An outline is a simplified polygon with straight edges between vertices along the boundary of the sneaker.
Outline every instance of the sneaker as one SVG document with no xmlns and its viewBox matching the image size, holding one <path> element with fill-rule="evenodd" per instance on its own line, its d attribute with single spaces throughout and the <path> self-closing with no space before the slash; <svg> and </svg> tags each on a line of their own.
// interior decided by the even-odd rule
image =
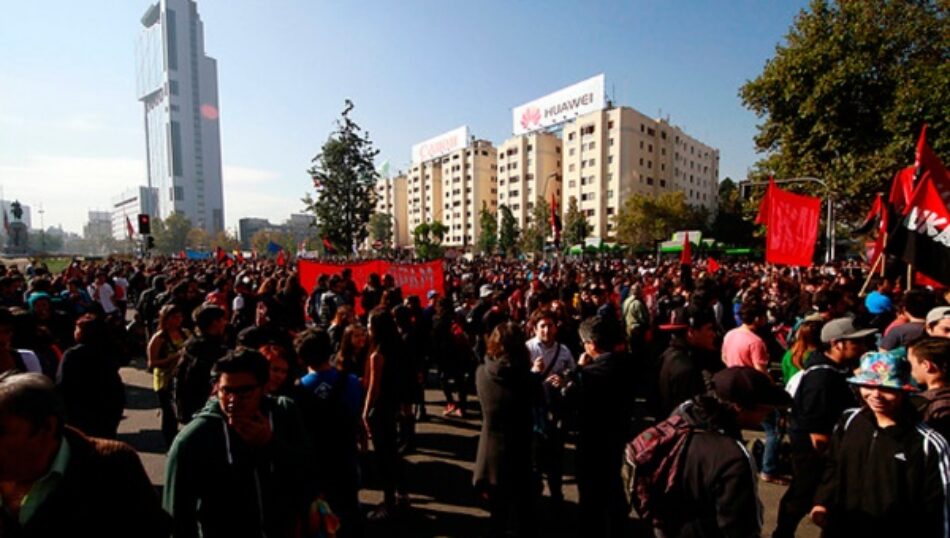
<svg viewBox="0 0 950 538">
<path fill-rule="evenodd" d="M 460 418 L 464 418 L 464 411 L 461 407 L 457 406 L 455 406 L 455 408 L 450 412 L 450 416 Z"/>
<path fill-rule="evenodd" d="M 790 480 L 788 477 L 780 475 L 773 475 L 760 472 L 759 475 L 759 479 L 765 482 L 769 483 L 783 486 L 787 486 L 790 484 Z"/>
<path fill-rule="evenodd" d="M 445 407 L 445 409 L 443 413 L 443 416 L 452 416 L 458 409 L 457 404 L 453 403 L 448 403 Z"/>
</svg>

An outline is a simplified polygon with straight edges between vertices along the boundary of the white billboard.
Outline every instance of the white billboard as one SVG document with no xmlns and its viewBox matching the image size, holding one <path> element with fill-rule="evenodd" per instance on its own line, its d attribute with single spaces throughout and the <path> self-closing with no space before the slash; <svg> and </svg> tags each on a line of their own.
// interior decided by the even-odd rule
<svg viewBox="0 0 950 538">
<path fill-rule="evenodd" d="M 603 73 L 557 91 L 513 109 L 513 135 L 519 135 L 568 121 L 578 116 L 606 108 L 605 91 L 605 78 Z"/>
<path fill-rule="evenodd" d="M 457 150 L 465 148 L 468 144 L 469 140 L 469 126 L 462 126 L 450 131 L 442 134 L 417 144 L 412 147 L 412 163 L 419 163 L 440 157 Z"/>
</svg>

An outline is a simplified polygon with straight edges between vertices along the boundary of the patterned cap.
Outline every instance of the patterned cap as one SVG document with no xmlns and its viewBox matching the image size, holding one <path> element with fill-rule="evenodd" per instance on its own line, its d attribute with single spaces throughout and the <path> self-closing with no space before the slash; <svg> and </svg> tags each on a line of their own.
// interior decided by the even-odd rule
<svg viewBox="0 0 950 538">
<path fill-rule="evenodd" d="M 860 367 L 856 375 L 847 380 L 850 384 L 869 387 L 876 387 L 913 392 L 918 390 L 913 381 L 910 372 L 911 368 L 904 347 L 888 351 L 870 352 L 863 355 L 860 362 Z"/>
</svg>

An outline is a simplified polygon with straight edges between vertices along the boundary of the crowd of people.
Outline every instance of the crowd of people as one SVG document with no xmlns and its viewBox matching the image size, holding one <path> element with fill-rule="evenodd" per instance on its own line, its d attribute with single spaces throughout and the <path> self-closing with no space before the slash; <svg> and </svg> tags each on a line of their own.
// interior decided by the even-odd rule
<svg viewBox="0 0 950 538">
<path fill-rule="evenodd" d="M 373 275 L 360 286 L 346 267 L 303 284 L 293 267 L 260 260 L 244 264 L 164 259 L 73 263 L 55 275 L 40 264 L 0 269 L 0 536 L 52 536 L 69 532 L 101 536 L 363 536 L 366 523 L 398 520 L 411 511 L 412 475 L 404 457 L 415 449 L 417 423 L 428 420 L 425 388 L 439 387 L 447 420 L 478 419 L 481 427 L 471 483 L 463 484 L 490 514 L 483 536 L 538 536 L 540 518 L 564 518 L 566 446 L 572 446 L 578 495 L 578 528 L 583 536 L 630 536 L 632 505 L 645 525 L 659 536 L 759 536 L 763 533 L 758 481 L 786 485 L 773 537 L 794 536 L 802 519 L 809 518 L 826 534 L 950 536 L 950 386 L 950 294 L 872 275 L 857 261 L 796 270 L 747 261 L 721 262 L 719 269 L 639 258 L 522 260 L 483 259 L 446 261 L 444 285 L 421 296 L 405 294 L 390 275 Z M 116 440 L 126 401 L 120 367 L 133 364 L 149 369 L 167 450 L 165 484 L 159 499 L 133 449 Z M 365 511 L 358 495 L 370 473 L 383 493 L 382 503 Z"/>
</svg>

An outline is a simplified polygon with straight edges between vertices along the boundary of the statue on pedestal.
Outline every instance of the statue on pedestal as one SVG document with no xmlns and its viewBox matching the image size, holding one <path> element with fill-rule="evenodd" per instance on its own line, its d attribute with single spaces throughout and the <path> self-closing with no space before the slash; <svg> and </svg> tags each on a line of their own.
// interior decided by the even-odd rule
<svg viewBox="0 0 950 538">
<path fill-rule="evenodd" d="M 13 221 L 7 224 L 7 219 L 3 218 L 6 225 L 7 239 L 7 244 L 4 253 L 10 255 L 23 255 L 28 253 L 28 231 L 27 227 L 22 221 L 23 210 L 21 205 L 17 199 L 10 206 L 10 212 L 13 217 Z"/>
</svg>

